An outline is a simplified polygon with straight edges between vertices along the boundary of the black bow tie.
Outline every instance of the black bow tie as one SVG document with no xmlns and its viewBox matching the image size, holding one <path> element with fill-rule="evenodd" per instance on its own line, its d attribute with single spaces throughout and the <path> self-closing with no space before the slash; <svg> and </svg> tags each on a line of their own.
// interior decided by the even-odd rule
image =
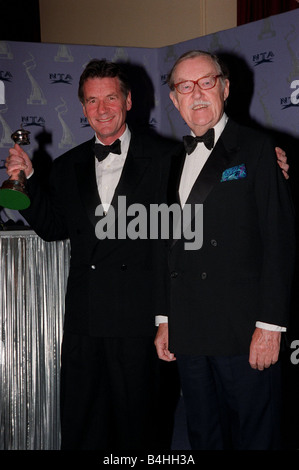
<svg viewBox="0 0 299 470">
<path fill-rule="evenodd" d="M 97 143 L 95 143 L 95 147 L 94 149 L 96 157 L 98 161 L 102 161 L 107 157 L 109 153 L 121 154 L 121 143 L 119 139 L 117 139 L 114 143 L 110 145 L 105 145 L 107 146 Z"/>
<path fill-rule="evenodd" d="M 195 149 L 197 145 L 198 142 L 203 142 L 208 149 L 210 150 L 213 148 L 214 144 L 214 130 L 215 129 L 211 128 L 202 136 L 198 136 L 194 137 L 190 135 L 184 136 L 183 138 L 185 149 L 188 155 L 192 153 Z"/>
</svg>

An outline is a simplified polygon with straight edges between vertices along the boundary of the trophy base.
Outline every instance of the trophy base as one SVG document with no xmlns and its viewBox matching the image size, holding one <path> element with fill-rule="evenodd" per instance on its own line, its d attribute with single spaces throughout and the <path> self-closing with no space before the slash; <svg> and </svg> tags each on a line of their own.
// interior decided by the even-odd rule
<svg viewBox="0 0 299 470">
<path fill-rule="evenodd" d="M 0 190 L 0 206 L 10 209 L 17 210 L 22 210 L 28 208 L 30 205 L 30 200 L 23 187 L 18 180 L 6 180 L 3 184 Z"/>
</svg>

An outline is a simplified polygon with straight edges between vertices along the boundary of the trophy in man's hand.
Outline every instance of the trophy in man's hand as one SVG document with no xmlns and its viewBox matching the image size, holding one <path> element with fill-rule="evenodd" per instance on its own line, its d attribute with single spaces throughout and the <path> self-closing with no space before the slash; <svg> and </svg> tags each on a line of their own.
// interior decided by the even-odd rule
<svg viewBox="0 0 299 470">
<path fill-rule="evenodd" d="M 25 187 L 26 181 L 26 177 L 24 171 L 20 169 L 17 179 L 13 179 L 12 175 L 8 180 L 4 181 L 0 189 L 0 206 L 5 208 L 19 210 L 26 209 L 30 204 L 30 200 Z M 30 144 L 29 136 L 30 132 L 26 130 L 25 131 L 21 125 L 21 128 L 14 132 L 11 136 L 14 142 L 20 145 L 26 145 Z"/>
</svg>

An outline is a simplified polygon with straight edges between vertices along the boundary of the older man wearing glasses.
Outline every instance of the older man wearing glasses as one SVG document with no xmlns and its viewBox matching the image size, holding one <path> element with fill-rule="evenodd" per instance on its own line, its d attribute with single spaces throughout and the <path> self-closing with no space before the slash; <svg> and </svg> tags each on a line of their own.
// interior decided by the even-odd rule
<svg viewBox="0 0 299 470">
<path fill-rule="evenodd" d="M 224 104 L 229 95 L 229 82 L 227 73 L 218 58 L 202 51 L 192 51 L 178 59 L 169 76 L 170 98 L 192 132 L 185 140 L 185 150 L 177 157 L 173 158 L 169 188 L 169 204 L 179 202 L 181 206 L 203 204 L 203 247 L 198 250 L 186 250 L 184 236 L 170 243 L 168 256 L 170 304 L 168 321 L 160 324 L 156 338 L 156 348 L 160 358 L 169 361 L 177 359 L 186 409 L 191 449 L 280 449 L 280 365 L 279 356 L 281 339 L 288 325 L 288 311 L 295 249 L 293 208 L 287 184 L 276 163 L 274 145 L 267 135 L 240 125 L 228 118 L 224 111 Z"/>
</svg>

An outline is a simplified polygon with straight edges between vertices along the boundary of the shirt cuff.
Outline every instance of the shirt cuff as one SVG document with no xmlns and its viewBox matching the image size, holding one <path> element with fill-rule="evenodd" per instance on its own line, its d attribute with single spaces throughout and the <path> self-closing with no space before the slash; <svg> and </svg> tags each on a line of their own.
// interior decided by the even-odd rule
<svg viewBox="0 0 299 470">
<path fill-rule="evenodd" d="M 285 332 L 287 331 L 286 327 L 283 327 L 258 321 L 256 323 L 256 327 L 268 330 L 270 331 Z M 168 316 L 158 315 L 155 318 L 155 326 L 159 326 L 160 323 L 168 323 Z"/>
<path fill-rule="evenodd" d="M 256 327 L 264 329 L 271 331 L 284 332 L 288 330 L 284 327 L 279 326 L 262 322 L 257 321 L 256 323 Z"/>
<path fill-rule="evenodd" d="M 155 326 L 159 326 L 160 323 L 168 323 L 168 317 L 166 316 L 161 315 L 157 315 L 155 318 Z"/>
</svg>

